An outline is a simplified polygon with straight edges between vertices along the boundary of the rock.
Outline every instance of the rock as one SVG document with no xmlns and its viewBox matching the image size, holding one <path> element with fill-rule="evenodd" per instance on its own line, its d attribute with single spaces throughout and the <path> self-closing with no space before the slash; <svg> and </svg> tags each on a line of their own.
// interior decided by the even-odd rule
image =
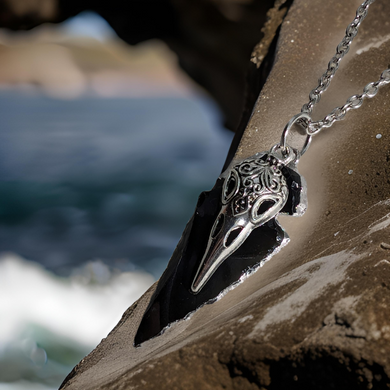
<svg viewBox="0 0 390 390">
<path fill-rule="evenodd" d="M 44 22 L 60 22 L 85 10 L 94 11 L 105 18 L 121 39 L 132 45 L 151 39 L 161 39 L 177 54 L 180 66 L 217 101 L 223 112 L 226 127 L 233 131 L 237 128 L 245 103 L 246 72 L 253 64 L 249 63 L 248 59 L 255 44 L 263 37 L 262 46 L 257 48 L 256 53 L 262 58 L 266 56 L 271 43 L 291 0 L 278 0 L 278 4 L 273 8 L 273 0 L 232 1 L 228 0 L 155 0 L 133 1 L 113 0 L 109 2 L 101 0 L 92 2 L 84 0 L 0 0 L 0 26 L 12 29 L 30 29 Z M 253 86 L 247 95 L 253 95 Z M 255 88 L 254 92 L 257 98 L 258 92 Z M 251 110 L 254 102 L 251 98 Z"/>
<path fill-rule="evenodd" d="M 390 244 L 383 242 L 380 244 L 380 247 L 383 249 L 390 249 Z"/>
<path fill-rule="evenodd" d="M 61 389 L 189 389 L 385 389 L 390 387 L 390 261 L 387 250 L 380 244 L 388 242 L 390 223 L 390 156 L 388 140 L 390 136 L 390 85 L 382 88 L 376 97 L 365 102 L 361 108 L 347 114 L 346 119 L 314 137 L 311 148 L 302 158 L 298 166 L 308 185 L 309 209 L 303 217 L 295 218 L 288 217 L 280 218 L 281 225 L 288 231 L 291 242 L 254 274 L 215 303 L 202 307 L 189 318 L 174 324 L 162 335 L 147 341 L 138 348 L 133 347 L 134 336 L 156 285 L 125 313 L 119 324 L 95 350 L 78 364 L 62 385 Z M 334 1 L 295 0 L 284 20 L 280 33 L 274 65 L 263 88 L 234 157 L 238 160 L 268 149 L 278 141 L 283 127 L 308 99 L 308 94 L 324 70 L 361 0 Z M 386 0 L 377 0 L 372 6 L 355 42 L 315 112 L 314 118 L 319 118 L 346 101 L 349 96 L 361 92 L 364 85 L 379 78 L 380 73 L 389 66 L 390 26 L 387 22 L 390 6 Z M 182 250 L 188 236 L 189 225 L 177 250 Z"/>
</svg>

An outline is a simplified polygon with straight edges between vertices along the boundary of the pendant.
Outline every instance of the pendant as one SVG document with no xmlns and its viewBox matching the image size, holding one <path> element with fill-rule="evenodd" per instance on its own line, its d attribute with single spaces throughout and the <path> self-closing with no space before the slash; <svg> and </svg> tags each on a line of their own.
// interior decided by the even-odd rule
<svg viewBox="0 0 390 390">
<path fill-rule="evenodd" d="M 176 321 L 189 318 L 194 311 L 206 304 L 212 303 L 260 267 L 282 248 L 289 240 L 287 234 L 278 223 L 277 218 L 279 214 L 298 216 L 306 211 L 306 184 L 295 168 L 301 153 L 290 147 L 283 148 L 276 144 L 270 151 L 259 153 L 242 161 L 233 163 L 218 179 L 212 190 L 201 194 L 194 214 L 187 226 L 179 243 L 164 273 L 161 277 L 140 323 L 134 342 L 137 346 L 150 339 L 161 334 Z"/>
<path fill-rule="evenodd" d="M 197 294 L 206 284 L 221 264 L 237 250 L 245 241 L 253 230 L 265 224 L 272 219 L 276 218 L 279 214 L 302 215 L 306 208 L 305 186 L 300 185 L 297 181 L 288 182 L 288 169 L 295 169 L 297 152 L 291 149 L 290 153 L 294 153 L 294 158 L 276 153 L 276 146 L 274 152 L 261 153 L 233 166 L 228 172 L 224 181 L 221 197 L 221 209 L 211 230 L 205 252 L 191 287 L 192 293 Z M 285 207 L 290 197 L 290 206 Z M 297 205 L 295 199 L 300 199 Z"/>
</svg>

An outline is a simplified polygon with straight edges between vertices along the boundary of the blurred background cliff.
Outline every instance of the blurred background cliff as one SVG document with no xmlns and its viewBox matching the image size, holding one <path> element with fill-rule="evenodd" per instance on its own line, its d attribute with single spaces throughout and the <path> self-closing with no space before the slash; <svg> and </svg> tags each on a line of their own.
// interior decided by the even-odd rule
<svg viewBox="0 0 390 390">
<path fill-rule="evenodd" d="M 224 128 L 215 103 L 178 68 L 176 56 L 160 41 L 152 41 L 133 48 L 120 40 L 106 22 L 95 13 L 85 12 L 59 25 L 43 25 L 27 32 L 0 31 L 0 319 L 0 389 L 56 389 L 74 365 L 104 337 L 120 318 L 122 314 L 161 274 L 195 205 L 198 194 L 212 186 L 222 166 L 232 136 Z"/>
<path fill-rule="evenodd" d="M 221 170 L 233 136 L 226 128 L 236 131 L 242 113 L 248 116 L 272 62 L 267 50 L 286 10 L 283 0 L 277 1 L 273 13 L 275 23 L 262 29 L 274 1 L 230 0 L 161 0 L 96 2 L 56 0 L 0 0 L 0 346 L 0 390 L 41 390 L 56 389 L 73 366 L 91 350 L 116 324 L 124 311 L 161 275 L 195 206 L 199 193 L 212 187 Z M 246 91 L 245 84 L 251 51 L 261 37 L 265 37 L 252 64 L 252 87 Z"/>
</svg>

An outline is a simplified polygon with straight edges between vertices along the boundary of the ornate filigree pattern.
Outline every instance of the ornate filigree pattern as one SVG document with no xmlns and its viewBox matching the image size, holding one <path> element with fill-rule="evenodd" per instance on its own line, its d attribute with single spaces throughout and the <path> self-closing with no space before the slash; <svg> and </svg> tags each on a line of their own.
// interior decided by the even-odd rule
<svg viewBox="0 0 390 390">
<path fill-rule="evenodd" d="M 285 164 L 272 153 L 268 153 L 259 157 L 255 156 L 244 161 L 230 169 L 224 182 L 221 199 L 222 203 L 220 211 L 211 230 L 205 252 L 191 287 L 191 291 L 196 294 L 200 291 L 221 264 L 244 243 L 253 230 L 263 225 L 272 219 L 276 218 L 283 208 L 288 200 L 289 192 L 286 179 L 282 171 Z"/>
<path fill-rule="evenodd" d="M 235 166 L 232 170 L 224 188 L 222 199 L 224 205 L 233 199 L 232 206 L 233 215 L 239 215 L 248 212 L 260 196 L 269 193 L 270 195 L 280 193 L 282 188 L 287 186 L 285 178 L 281 172 L 282 165 L 277 159 L 271 156 L 266 156 L 261 158 L 246 160 L 242 163 Z"/>
</svg>

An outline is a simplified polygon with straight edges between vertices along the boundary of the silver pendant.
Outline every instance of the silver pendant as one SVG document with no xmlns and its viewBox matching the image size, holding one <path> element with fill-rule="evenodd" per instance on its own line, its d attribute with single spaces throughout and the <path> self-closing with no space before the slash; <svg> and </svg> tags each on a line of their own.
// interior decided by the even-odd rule
<svg viewBox="0 0 390 390">
<path fill-rule="evenodd" d="M 288 186 L 299 186 L 295 181 L 288 183 L 287 177 L 289 169 L 296 173 L 296 166 L 300 154 L 292 148 L 288 148 L 288 155 L 282 155 L 280 145 L 275 145 L 270 152 L 259 153 L 235 165 L 223 174 L 225 178 L 222 191 L 220 211 L 210 232 L 206 249 L 195 277 L 191 286 L 191 292 L 197 294 L 206 284 L 221 264 L 243 244 L 253 230 L 265 224 L 280 214 L 302 215 L 306 209 L 306 187 L 301 176 L 301 186 L 293 189 Z M 284 210 L 289 199 L 294 191 L 295 197 L 299 190 L 298 203 L 290 199 L 291 206 Z"/>
<path fill-rule="evenodd" d="M 311 136 L 307 136 L 302 148 L 298 151 L 291 147 L 287 141 L 290 129 L 297 120 L 310 118 L 304 112 L 292 118 L 283 131 L 280 143 L 274 146 L 270 151 L 259 153 L 242 161 L 234 161 L 222 174 L 211 191 L 204 192 L 200 197 L 193 217 L 187 227 L 179 244 L 158 284 L 140 324 L 134 340 L 136 346 L 164 331 L 166 327 L 178 320 L 186 318 L 197 309 L 218 299 L 266 262 L 282 248 L 289 240 L 287 234 L 278 223 L 277 218 L 279 214 L 298 216 L 306 211 L 306 184 L 295 168 L 300 157 L 310 145 Z"/>
</svg>

